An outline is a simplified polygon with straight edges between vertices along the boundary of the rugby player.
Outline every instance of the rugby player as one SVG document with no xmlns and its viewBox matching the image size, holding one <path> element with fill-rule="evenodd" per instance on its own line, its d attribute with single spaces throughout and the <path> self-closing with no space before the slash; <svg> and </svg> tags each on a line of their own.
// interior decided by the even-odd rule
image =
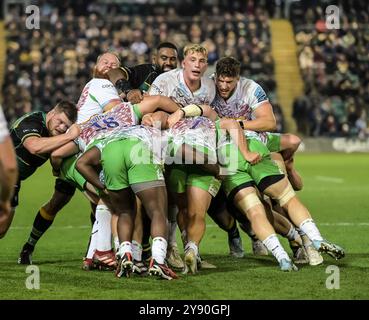
<svg viewBox="0 0 369 320">
<path fill-rule="evenodd" d="M 19 171 L 18 181 L 15 186 L 14 194 L 11 205 L 12 207 L 11 213 L 6 219 L 1 222 L 1 233 L 3 237 L 10 226 L 15 210 L 18 204 L 18 196 L 22 181 L 29 177 L 41 166 L 49 159 L 51 153 L 56 149 L 73 140 L 78 136 L 80 131 L 78 125 L 71 125 L 76 121 L 77 115 L 77 110 L 76 105 L 68 101 L 60 101 L 52 110 L 47 113 L 42 111 L 28 113 L 20 118 L 11 126 L 10 133 L 16 152 Z"/>
</svg>

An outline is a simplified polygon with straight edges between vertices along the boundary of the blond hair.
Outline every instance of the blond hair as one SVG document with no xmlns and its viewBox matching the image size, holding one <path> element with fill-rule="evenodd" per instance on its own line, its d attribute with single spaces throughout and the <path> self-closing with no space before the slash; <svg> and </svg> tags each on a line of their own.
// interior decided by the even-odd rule
<svg viewBox="0 0 369 320">
<path fill-rule="evenodd" d="M 183 55 L 185 58 L 188 54 L 193 53 L 199 53 L 203 54 L 207 59 L 208 55 L 208 50 L 203 46 L 199 44 L 190 44 L 186 46 L 185 46 L 183 50 Z"/>
<path fill-rule="evenodd" d="M 108 52 L 105 52 L 101 54 L 97 57 L 96 64 L 97 64 L 102 57 L 106 54 L 110 54 L 114 56 L 115 56 L 115 59 L 116 57 L 118 63 L 119 63 L 120 66 L 121 64 L 121 62 L 119 56 L 116 52 L 110 51 L 106 51 Z"/>
</svg>

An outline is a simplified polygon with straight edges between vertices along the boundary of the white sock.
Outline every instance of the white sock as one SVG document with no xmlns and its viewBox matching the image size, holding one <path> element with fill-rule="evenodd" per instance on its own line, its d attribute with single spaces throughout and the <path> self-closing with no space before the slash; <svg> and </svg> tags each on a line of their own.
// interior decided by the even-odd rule
<svg viewBox="0 0 369 320">
<path fill-rule="evenodd" d="M 300 228 L 296 227 L 296 231 L 298 232 L 301 237 L 305 235 L 305 231 L 304 233 Z"/>
<path fill-rule="evenodd" d="M 185 247 L 185 251 L 186 253 L 189 249 L 193 249 L 194 252 L 197 257 L 199 253 L 198 246 L 192 241 L 188 241 Z"/>
<path fill-rule="evenodd" d="M 132 243 L 132 255 L 133 259 L 137 261 L 141 261 L 142 259 L 142 246 L 137 241 L 133 240 Z"/>
<path fill-rule="evenodd" d="M 278 236 L 277 238 L 276 234 L 271 234 L 271 235 L 266 238 L 266 239 L 262 241 L 267 248 L 274 256 L 277 260 L 279 262 L 283 259 L 291 260 L 290 259 L 288 255 L 284 249 L 279 241 Z"/>
<path fill-rule="evenodd" d="M 131 242 L 127 241 L 125 241 L 121 243 L 119 247 L 119 253 L 118 253 L 120 257 L 123 257 L 125 253 L 130 253 L 132 256 L 132 246 Z"/>
<path fill-rule="evenodd" d="M 118 252 L 120 244 L 119 239 L 119 237 L 118 236 L 114 236 L 113 242 L 114 244 L 114 248 L 116 252 Z"/>
<path fill-rule="evenodd" d="M 111 235 L 112 237 L 111 228 L 111 214 L 107 206 L 103 205 L 98 205 L 96 208 L 96 220 L 98 223 L 98 228 L 99 230 L 97 240 L 97 250 L 102 251 L 108 251 L 112 249 L 111 242 Z"/>
<path fill-rule="evenodd" d="M 167 248 L 167 240 L 162 237 L 154 237 L 152 241 L 152 258 L 158 262 L 159 264 L 163 264 L 166 256 Z"/>
<path fill-rule="evenodd" d="M 97 238 L 98 230 L 98 226 L 96 220 L 93 225 L 90 237 L 90 241 L 86 257 L 87 258 L 91 260 L 96 250 Z"/>
<path fill-rule="evenodd" d="M 300 225 L 299 228 L 304 232 L 305 232 L 309 239 L 312 241 L 318 240 L 319 241 L 323 240 L 323 239 L 316 225 L 313 220 L 309 218 L 309 219 L 304 220 Z"/>
<path fill-rule="evenodd" d="M 290 241 L 294 241 L 300 237 L 295 227 L 293 226 L 292 225 L 286 236 L 286 238 Z"/>
</svg>

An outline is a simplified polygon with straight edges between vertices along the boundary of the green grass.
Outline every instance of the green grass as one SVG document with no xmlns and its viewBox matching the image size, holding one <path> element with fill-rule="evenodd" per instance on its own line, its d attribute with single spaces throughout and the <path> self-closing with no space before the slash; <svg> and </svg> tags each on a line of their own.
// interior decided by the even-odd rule
<svg viewBox="0 0 369 320">
<path fill-rule="evenodd" d="M 27 277 L 26 268 L 16 264 L 19 252 L 29 233 L 35 215 L 39 207 L 52 195 L 53 181 L 48 165 L 42 168 L 31 178 L 23 183 L 20 195 L 20 204 L 11 228 L 5 238 L 0 241 L 0 299 L 256 299 L 369 299 L 369 278 L 367 274 L 369 250 L 369 186 L 369 155 L 361 154 L 298 154 L 296 164 L 304 180 L 304 190 L 300 192 L 300 197 L 311 212 L 324 236 L 346 248 L 347 255 L 343 260 L 335 261 L 327 256 L 324 265 L 316 267 L 305 266 L 295 273 L 282 273 L 272 257 L 254 257 L 251 253 L 250 240 L 242 234 L 245 249 L 248 255 L 243 259 L 235 259 L 228 256 L 227 236 L 209 220 L 206 234 L 201 246 L 202 255 L 206 260 L 217 265 L 217 269 L 204 271 L 195 276 L 187 276 L 181 275 L 178 281 L 161 281 L 148 277 L 133 277 L 129 279 L 118 279 L 110 272 L 82 271 L 80 267 L 89 235 L 89 205 L 81 194 L 77 194 L 68 206 L 57 216 L 53 226 L 38 243 L 33 259 L 40 271 L 40 290 L 27 290 L 25 283 Z M 340 290 L 328 290 L 325 285 L 328 275 L 325 271 L 327 266 L 332 264 L 338 266 L 340 271 Z"/>
</svg>

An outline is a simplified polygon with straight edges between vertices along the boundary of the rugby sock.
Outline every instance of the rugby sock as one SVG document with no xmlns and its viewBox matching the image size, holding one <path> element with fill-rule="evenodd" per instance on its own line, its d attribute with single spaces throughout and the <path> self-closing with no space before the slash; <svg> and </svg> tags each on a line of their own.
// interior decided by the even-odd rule
<svg viewBox="0 0 369 320">
<path fill-rule="evenodd" d="M 190 249 L 192 249 L 197 257 L 199 254 L 198 246 L 192 241 L 188 241 L 185 248 L 185 252 L 186 252 Z"/>
<path fill-rule="evenodd" d="M 137 261 L 141 261 L 142 259 L 142 246 L 137 241 L 133 240 L 132 243 L 132 255 L 133 259 Z"/>
<path fill-rule="evenodd" d="M 271 235 L 266 238 L 266 239 L 262 241 L 267 248 L 273 255 L 277 260 L 279 262 L 283 259 L 291 260 L 290 259 L 288 255 L 284 249 L 279 241 L 278 236 L 277 238 L 276 234 L 271 234 Z"/>
<path fill-rule="evenodd" d="M 119 249 L 119 253 L 118 253 L 120 257 L 123 257 L 125 253 L 130 253 L 132 256 L 132 246 L 131 242 L 127 241 L 125 241 L 121 243 Z"/>
<path fill-rule="evenodd" d="M 177 220 L 176 222 L 178 211 L 178 210 L 177 206 L 169 206 L 168 209 L 168 221 L 169 219 L 168 242 L 169 246 L 177 246 L 176 238 Z"/>
<path fill-rule="evenodd" d="M 312 243 L 308 236 L 299 228 L 297 226 L 296 229 L 300 236 L 303 244 L 305 248 L 306 247 L 307 247 L 311 245 Z"/>
<path fill-rule="evenodd" d="M 231 240 L 237 238 L 239 238 L 240 237 L 239 230 L 238 230 L 236 222 L 234 220 L 234 223 L 230 230 L 228 232 L 228 239 Z"/>
<path fill-rule="evenodd" d="M 323 239 L 316 225 L 313 220 L 309 218 L 309 219 L 304 220 L 300 225 L 299 227 L 307 236 L 311 241 L 319 241 L 323 240 Z"/>
<path fill-rule="evenodd" d="M 299 239 L 300 237 L 295 227 L 293 226 L 292 225 L 286 236 L 286 238 L 290 241 L 295 241 Z"/>
<path fill-rule="evenodd" d="M 296 227 L 296 231 L 298 232 L 301 237 L 305 235 L 305 234 L 300 228 Z"/>
<path fill-rule="evenodd" d="M 119 239 L 119 237 L 118 236 L 114 236 L 114 241 L 113 239 L 114 244 L 114 248 L 116 252 L 118 252 L 120 244 Z"/>
<path fill-rule="evenodd" d="M 147 243 L 143 243 L 142 246 L 142 259 L 146 261 L 150 260 L 152 255 L 151 250 L 151 246 L 149 242 Z"/>
<path fill-rule="evenodd" d="M 96 250 L 97 239 L 98 229 L 98 225 L 96 221 L 95 222 L 93 225 L 91 233 L 87 251 L 86 256 L 87 259 L 92 259 L 94 254 Z"/>
<path fill-rule="evenodd" d="M 98 205 L 96 208 L 96 220 L 98 224 L 98 228 L 99 232 L 97 234 L 97 250 L 100 251 L 108 251 L 112 249 L 111 242 L 111 238 L 112 234 L 111 229 L 111 214 L 107 206 L 103 205 Z"/>
<path fill-rule="evenodd" d="M 167 241 L 162 237 L 154 237 L 152 243 L 152 258 L 158 262 L 159 264 L 163 264 L 166 256 L 167 248 Z"/>
<path fill-rule="evenodd" d="M 181 233 L 181 237 L 183 245 L 184 249 L 187 244 L 187 234 L 186 230 L 183 230 Z"/>
<path fill-rule="evenodd" d="M 252 230 L 251 225 L 251 224 L 240 223 L 240 227 L 253 241 L 257 241 L 258 239 L 254 231 Z"/>
<path fill-rule="evenodd" d="M 32 229 L 26 244 L 24 245 L 23 250 L 29 250 L 33 251 L 35 246 L 44 233 L 45 233 L 52 224 L 54 220 L 55 216 L 48 214 L 44 208 L 40 208 L 35 218 Z"/>
</svg>

